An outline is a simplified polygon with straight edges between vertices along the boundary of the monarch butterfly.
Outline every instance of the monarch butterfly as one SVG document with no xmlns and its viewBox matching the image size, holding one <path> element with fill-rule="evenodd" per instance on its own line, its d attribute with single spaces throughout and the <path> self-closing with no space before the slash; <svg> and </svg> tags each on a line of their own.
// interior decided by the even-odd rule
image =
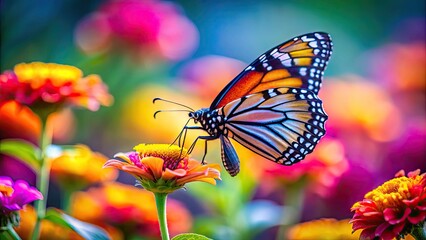
<svg viewBox="0 0 426 240">
<path fill-rule="evenodd" d="M 320 89 L 324 72 L 332 51 L 332 42 L 329 34 L 321 32 L 314 32 L 296 37 L 273 48 L 263 54 L 247 67 L 228 84 L 216 97 L 209 108 L 205 108 L 195 111 L 191 109 L 188 122 L 178 137 L 180 143 L 182 132 L 191 129 L 201 129 L 207 132 L 208 136 L 198 136 L 189 149 L 191 152 L 198 139 L 205 140 L 205 151 L 207 151 L 207 141 L 220 139 L 222 162 L 227 172 L 232 176 L 236 176 L 240 169 L 238 156 L 229 138 L 233 139 L 245 147 L 269 160 L 285 165 L 291 165 L 304 159 L 307 154 L 311 153 L 321 137 L 325 134 L 325 122 L 328 117 L 322 107 L 322 103 L 317 95 Z M 186 126 L 191 118 L 195 124 L 200 122 L 201 126 Z"/>
</svg>

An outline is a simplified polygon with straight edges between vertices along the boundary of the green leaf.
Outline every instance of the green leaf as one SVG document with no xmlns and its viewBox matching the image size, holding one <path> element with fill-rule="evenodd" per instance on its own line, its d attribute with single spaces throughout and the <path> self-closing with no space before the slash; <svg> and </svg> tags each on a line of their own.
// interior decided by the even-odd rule
<svg viewBox="0 0 426 240">
<path fill-rule="evenodd" d="M 46 219 L 57 224 L 70 229 L 74 231 L 87 240 L 106 240 L 110 239 L 107 233 L 101 228 L 92 224 L 87 223 L 76 219 L 58 210 L 59 209 L 49 208 L 46 213 L 45 219 Z"/>
<path fill-rule="evenodd" d="M 40 167 L 40 163 L 38 158 L 40 151 L 40 149 L 31 143 L 24 140 L 18 139 L 4 139 L 0 141 L 0 153 L 14 157 L 20 160 L 30 166 L 34 171 L 38 171 Z"/>
<path fill-rule="evenodd" d="M 185 234 L 180 234 L 172 238 L 172 240 L 212 240 L 212 239 L 205 237 L 205 236 L 193 233 L 183 233 Z"/>
</svg>

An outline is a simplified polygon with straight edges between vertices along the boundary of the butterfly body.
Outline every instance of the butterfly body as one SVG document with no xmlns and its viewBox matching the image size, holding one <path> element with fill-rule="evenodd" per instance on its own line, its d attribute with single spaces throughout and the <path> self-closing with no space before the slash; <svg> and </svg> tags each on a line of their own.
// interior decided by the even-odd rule
<svg viewBox="0 0 426 240">
<path fill-rule="evenodd" d="M 189 117 L 193 119 L 195 123 L 200 123 L 202 129 L 207 132 L 209 136 L 201 136 L 196 139 L 212 140 L 220 138 L 222 162 L 225 168 L 232 177 L 239 173 L 239 161 L 238 156 L 229 138 L 233 139 L 245 147 L 265 158 L 283 165 L 291 165 L 304 159 L 307 154 L 311 153 L 321 137 L 325 135 L 325 122 L 328 118 L 317 95 L 321 86 L 324 71 L 330 57 L 332 48 L 331 38 L 327 33 L 315 32 L 296 37 L 273 48 L 263 54 L 247 67 L 220 92 L 209 108 L 204 108 L 190 113 Z"/>
</svg>

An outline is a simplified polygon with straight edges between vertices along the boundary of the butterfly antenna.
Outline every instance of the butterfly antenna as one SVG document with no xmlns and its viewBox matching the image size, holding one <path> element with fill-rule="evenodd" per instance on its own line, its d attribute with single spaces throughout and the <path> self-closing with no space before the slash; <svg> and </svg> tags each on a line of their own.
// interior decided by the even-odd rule
<svg viewBox="0 0 426 240">
<path fill-rule="evenodd" d="M 161 101 L 170 103 L 184 107 L 192 111 L 192 112 L 196 111 L 190 107 L 183 104 L 182 104 L 172 101 L 160 98 L 154 98 L 153 101 L 154 105 L 156 101 Z"/>
<path fill-rule="evenodd" d="M 155 112 L 153 116 L 155 120 L 157 114 L 159 113 L 166 112 L 193 112 L 188 110 L 178 109 L 180 110 L 159 110 Z"/>
<path fill-rule="evenodd" d="M 181 131 L 178 135 L 170 145 L 172 145 L 177 141 L 179 140 L 178 144 L 180 147 L 180 140 L 183 133 L 186 129 L 186 126 L 190 123 L 188 122 L 192 119 L 188 119 Z"/>
</svg>

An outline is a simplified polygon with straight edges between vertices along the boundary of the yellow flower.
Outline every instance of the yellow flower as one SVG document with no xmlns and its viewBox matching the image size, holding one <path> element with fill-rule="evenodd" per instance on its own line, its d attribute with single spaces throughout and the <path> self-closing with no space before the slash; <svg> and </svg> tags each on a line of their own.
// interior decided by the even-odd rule
<svg viewBox="0 0 426 240">
<path fill-rule="evenodd" d="M 324 218 L 322 219 L 301 223 L 294 226 L 289 230 L 288 235 L 288 240 L 295 240 L 318 239 L 336 240 L 345 239 L 349 240 L 352 239 L 359 239 L 359 233 L 352 234 L 351 224 L 349 223 L 349 219 L 340 220 Z"/>
<path fill-rule="evenodd" d="M 190 159 L 186 149 L 174 145 L 162 144 L 140 144 L 134 147 L 134 152 L 116 154 L 115 156 L 124 160 L 124 162 L 116 159 L 110 159 L 105 163 L 104 167 L 113 167 L 133 175 L 145 189 L 155 193 L 169 193 L 181 188 L 187 183 L 195 181 L 201 181 L 216 185 L 216 179 L 220 179 L 220 166 L 217 164 L 209 164 L 203 165 L 197 160 Z"/>
<path fill-rule="evenodd" d="M 78 145 L 72 146 L 63 150 L 59 156 L 52 159 L 52 167 L 51 169 L 52 175 L 59 184 L 62 187 L 69 190 L 79 190 L 88 186 L 89 185 L 107 181 L 112 181 L 116 179 L 118 172 L 114 169 L 101 169 L 107 158 L 107 157 L 99 153 L 90 151 L 90 148 L 85 145 L 80 144 Z"/>
</svg>

